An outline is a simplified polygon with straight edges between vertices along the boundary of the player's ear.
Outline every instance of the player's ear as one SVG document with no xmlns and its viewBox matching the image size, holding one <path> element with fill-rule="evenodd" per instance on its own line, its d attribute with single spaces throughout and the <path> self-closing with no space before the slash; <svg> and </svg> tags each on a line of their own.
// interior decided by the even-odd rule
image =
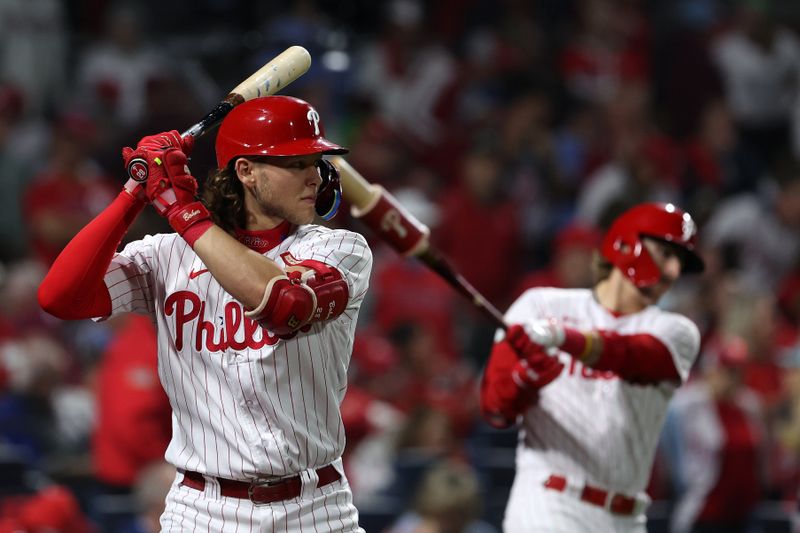
<svg viewBox="0 0 800 533">
<path fill-rule="evenodd" d="M 254 175 L 255 166 L 254 162 L 244 157 L 239 157 L 234 161 L 233 167 L 238 178 L 244 186 L 249 187 L 255 185 L 255 173 Z"/>
</svg>

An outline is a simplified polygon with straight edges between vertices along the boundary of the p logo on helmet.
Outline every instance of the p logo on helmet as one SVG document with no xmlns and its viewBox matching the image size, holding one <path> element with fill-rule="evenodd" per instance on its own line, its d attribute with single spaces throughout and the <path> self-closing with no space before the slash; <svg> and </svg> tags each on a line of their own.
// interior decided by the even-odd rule
<svg viewBox="0 0 800 533">
<path fill-rule="evenodd" d="M 250 100 L 235 107 L 223 121 L 218 132 L 215 145 L 218 167 L 225 168 L 239 156 L 298 156 L 314 154 L 344 154 L 349 150 L 325 139 L 323 125 L 319 114 L 309 103 L 297 98 L 285 96 L 267 96 Z M 333 165 L 317 165 L 323 182 L 318 192 L 316 210 L 318 215 L 326 221 L 335 215 L 341 200 L 341 189 L 338 173 Z"/>
<path fill-rule="evenodd" d="M 309 103 L 297 98 L 286 96 L 267 96 L 250 100 L 235 107 L 222 122 L 217 135 L 215 145 L 218 167 L 223 168 L 229 165 L 238 156 L 295 156 L 315 154 L 345 154 L 348 150 L 324 138 L 324 127 L 318 112 Z"/>
</svg>

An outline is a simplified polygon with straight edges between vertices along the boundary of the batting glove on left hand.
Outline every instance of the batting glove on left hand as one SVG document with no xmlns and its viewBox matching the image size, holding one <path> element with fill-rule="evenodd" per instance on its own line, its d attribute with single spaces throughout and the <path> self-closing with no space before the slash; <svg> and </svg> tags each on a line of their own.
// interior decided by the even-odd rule
<svg viewBox="0 0 800 533">
<path fill-rule="evenodd" d="M 147 202 L 147 196 L 145 191 L 150 163 L 147 159 L 146 150 L 165 150 L 171 148 L 177 148 L 188 156 L 192 151 L 195 139 L 191 135 L 184 138 L 175 130 L 147 136 L 140 139 L 135 150 L 130 147 L 123 147 L 122 152 L 124 166 L 129 178 L 124 187 L 131 195 L 143 202 Z"/>
</svg>

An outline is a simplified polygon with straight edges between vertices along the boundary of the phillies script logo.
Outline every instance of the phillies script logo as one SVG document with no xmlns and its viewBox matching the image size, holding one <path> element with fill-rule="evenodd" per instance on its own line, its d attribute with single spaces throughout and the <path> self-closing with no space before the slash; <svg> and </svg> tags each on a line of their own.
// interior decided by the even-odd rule
<svg viewBox="0 0 800 533">
<path fill-rule="evenodd" d="M 220 352 L 228 350 L 259 349 L 267 345 L 275 345 L 279 339 L 256 322 L 244 316 L 242 305 L 229 301 L 225 306 L 223 316 L 218 318 L 223 322 L 219 326 L 212 321 L 206 320 L 205 315 L 206 302 L 201 300 L 197 294 L 189 291 L 178 291 L 169 295 L 165 302 L 165 315 L 175 317 L 175 342 L 177 350 L 182 350 L 185 343 L 194 341 L 193 348 L 197 351 Z M 184 337 L 185 330 L 190 336 L 194 330 L 194 339 Z"/>
</svg>

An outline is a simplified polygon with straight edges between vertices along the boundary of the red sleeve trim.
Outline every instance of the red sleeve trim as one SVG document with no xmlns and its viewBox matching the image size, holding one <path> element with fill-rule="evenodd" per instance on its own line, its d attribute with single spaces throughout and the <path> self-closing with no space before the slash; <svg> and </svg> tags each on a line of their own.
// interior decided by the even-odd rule
<svg viewBox="0 0 800 533">
<path fill-rule="evenodd" d="M 132 223 L 141 211 L 145 204 L 137 200 L 126 191 L 122 191 L 110 205 L 77 234 L 67 245 L 54 262 L 38 290 L 38 302 L 43 309 L 57 318 L 71 320 L 110 316 L 112 309 L 110 294 L 104 282 L 105 273 L 123 237 Z"/>
</svg>

